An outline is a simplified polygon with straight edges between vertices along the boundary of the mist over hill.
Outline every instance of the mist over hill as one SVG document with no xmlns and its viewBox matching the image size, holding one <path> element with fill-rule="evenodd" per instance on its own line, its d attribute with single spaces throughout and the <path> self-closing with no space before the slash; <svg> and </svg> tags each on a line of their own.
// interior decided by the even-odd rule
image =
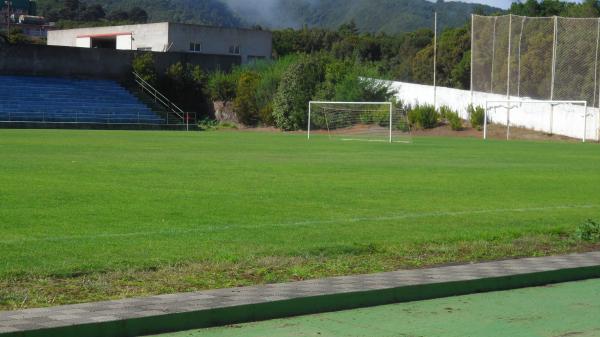
<svg viewBox="0 0 600 337">
<path fill-rule="evenodd" d="M 80 0 L 87 4 L 101 4 L 107 12 L 118 10 L 128 10 L 135 6 L 139 6 L 147 11 L 151 22 L 164 21 L 204 24 L 229 27 L 249 27 L 257 25 L 270 29 L 313 27 L 330 28 L 334 29 L 353 20 L 362 32 L 377 32 L 396 33 L 412 31 L 422 28 L 432 28 L 433 12 L 438 11 L 440 28 L 462 26 L 473 12 L 490 13 L 500 11 L 500 9 L 483 5 L 459 2 L 445 2 L 441 0 L 435 3 L 425 0 L 102 0 Z M 37 0 L 42 14 L 46 11 L 60 9 L 64 0 Z"/>
<path fill-rule="evenodd" d="M 270 28 L 299 28 L 303 26 L 329 28 L 336 28 L 345 23 L 354 21 L 362 32 L 379 32 L 394 33 L 412 31 L 422 28 L 432 28 L 433 22 L 433 13 L 437 10 L 440 28 L 462 26 L 474 11 L 488 14 L 500 11 L 500 9 L 488 6 L 470 3 L 437 1 L 436 3 L 424 0 L 257 0 L 253 1 L 241 0 L 222 0 L 231 8 L 234 13 L 246 23 L 257 24 Z"/>
</svg>

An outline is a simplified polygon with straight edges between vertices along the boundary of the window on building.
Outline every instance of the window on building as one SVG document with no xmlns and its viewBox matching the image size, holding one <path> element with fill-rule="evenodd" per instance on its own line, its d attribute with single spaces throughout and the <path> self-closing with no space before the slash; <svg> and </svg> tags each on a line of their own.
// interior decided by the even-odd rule
<svg viewBox="0 0 600 337">
<path fill-rule="evenodd" d="M 202 50 L 202 44 L 200 43 L 191 42 L 190 45 L 189 51 L 192 52 L 201 52 Z"/>
<path fill-rule="evenodd" d="M 240 49 L 239 45 L 233 45 L 229 47 L 229 52 L 230 54 L 234 54 L 239 55 L 240 53 Z"/>
</svg>

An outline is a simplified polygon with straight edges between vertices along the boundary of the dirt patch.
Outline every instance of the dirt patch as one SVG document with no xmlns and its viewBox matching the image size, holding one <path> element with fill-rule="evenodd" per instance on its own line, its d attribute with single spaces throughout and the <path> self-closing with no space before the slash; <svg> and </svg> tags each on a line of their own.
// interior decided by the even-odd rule
<svg viewBox="0 0 600 337">
<path fill-rule="evenodd" d="M 451 129 L 449 125 L 441 125 L 433 129 L 417 130 L 412 130 L 412 136 L 422 136 L 433 137 L 437 136 L 442 137 L 462 137 L 483 138 L 483 131 L 478 130 L 469 126 L 460 131 L 455 131 Z M 559 135 L 551 135 L 546 133 L 518 127 L 511 127 L 510 132 L 510 139 L 515 140 L 553 141 L 579 142 L 582 140 Z M 506 140 L 507 138 L 507 130 L 506 126 L 494 124 L 490 124 L 488 127 L 488 133 L 487 135 L 489 139 Z"/>
<path fill-rule="evenodd" d="M 418 137 L 448 137 L 471 138 L 483 139 L 483 131 L 467 126 L 460 131 L 454 131 L 448 124 L 443 124 L 439 126 L 431 129 L 414 129 L 410 131 L 411 136 Z M 571 142 L 582 142 L 578 139 L 560 135 L 553 135 L 543 132 L 517 127 L 511 127 L 510 132 L 510 140 L 517 140 L 548 141 Z M 490 124 L 488 127 L 488 138 L 498 140 L 507 140 L 507 130 L 504 125 Z M 260 126 L 258 127 L 250 127 L 238 124 L 236 129 L 225 129 L 223 130 L 250 132 L 259 132 L 282 133 L 283 131 L 275 127 Z M 348 129 L 341 129 L 339 133 L 348 134 L 359 134 L 374 131 L 372 127 L 358 125 Z M 334 131 L 330 133 L 326 130 L 312 130 L 311 133 L 324 135 L 337 133 Z M 294 134 L 307 134 L 304 129 L 299 131 L 290 131 L 285 133 Z M 376 131 L 386 131 L 381 128 Z"/>
</svg>

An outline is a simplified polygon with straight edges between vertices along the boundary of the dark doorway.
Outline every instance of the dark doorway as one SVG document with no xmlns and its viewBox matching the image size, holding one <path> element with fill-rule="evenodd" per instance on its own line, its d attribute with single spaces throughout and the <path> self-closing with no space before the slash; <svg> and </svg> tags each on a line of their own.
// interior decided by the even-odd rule
<svg viewBox="0 0 600 337">
<path fill-rule="evenodd" d="M 111 36 L 107 37 L 95 37 L 91 38 L 91 48 L 117 49 L 116 48 L 116 36 Z"/>
</svg>

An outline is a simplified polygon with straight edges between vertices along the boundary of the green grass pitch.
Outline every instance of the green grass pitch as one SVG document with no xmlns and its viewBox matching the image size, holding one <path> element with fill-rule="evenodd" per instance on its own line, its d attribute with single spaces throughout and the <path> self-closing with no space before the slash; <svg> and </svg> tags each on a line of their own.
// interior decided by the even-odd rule
<svg viewBox="0 0 600 337">
<path fill-rule="evenodd" d="M 600 219 L 600 147 L 596 144 L 483 141 L 478 139 L 416 138 L 413 144 L 398 144 L 330 141 L 323 138 L 310 141 L 298 134 L 247 132 L 136 132 L 104 131 L 0 130 L 0 309 L 7 309 L 113 298 L 398 269 L 426 265 L 567 252 L 592 248 L 570 238 L 577 225 L 589 218 Z"/>
</svg>

